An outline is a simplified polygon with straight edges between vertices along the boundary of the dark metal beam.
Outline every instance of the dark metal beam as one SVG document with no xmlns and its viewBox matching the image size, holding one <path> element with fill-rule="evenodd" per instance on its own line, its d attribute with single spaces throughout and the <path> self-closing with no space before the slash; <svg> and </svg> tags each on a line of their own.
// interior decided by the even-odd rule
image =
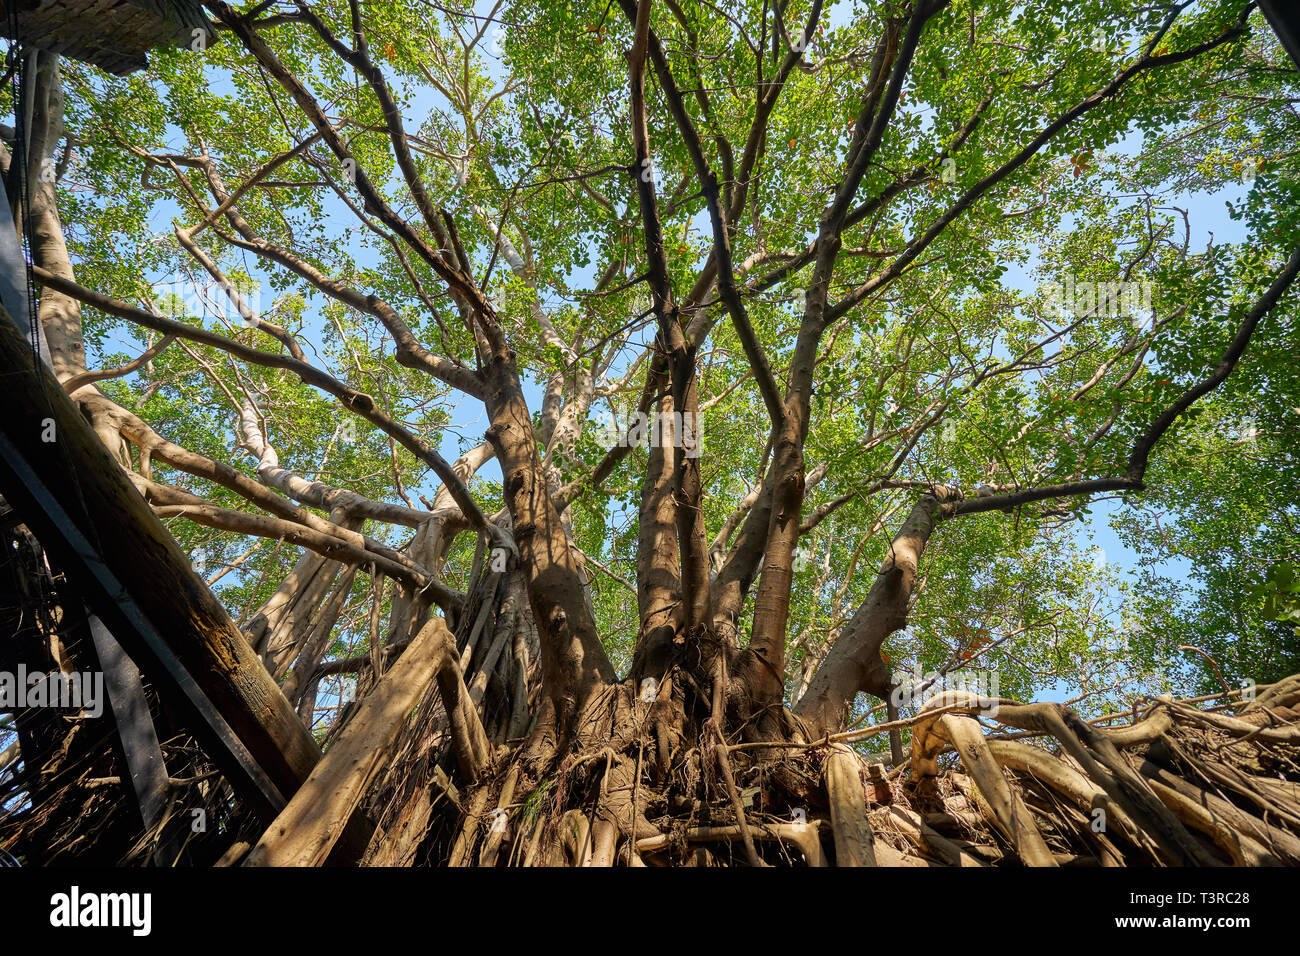
<svg viewBox="0 0 1300 956">
<path fill-rule="evenodd" d="M 161 865 L 172 865 L 184 851 L 175 827 L 168 827 L 169 775 L 138 668 L 99 618 L 87 610 L 87 621 L 95 653 L 104 676 L 104 687 L 116 727 L 121 761 L 124 765 L 123 782 L 129 781 L 145 831 L 157 835 L 158 845 L 153 859 Z"/>
<path fill-rule="evenodd" d="M 1300 5 L 1294 0 L 1259 0 L 1259 5 L 1261 10 L 1297 68 L 1300 69 Z"/>
</svg>

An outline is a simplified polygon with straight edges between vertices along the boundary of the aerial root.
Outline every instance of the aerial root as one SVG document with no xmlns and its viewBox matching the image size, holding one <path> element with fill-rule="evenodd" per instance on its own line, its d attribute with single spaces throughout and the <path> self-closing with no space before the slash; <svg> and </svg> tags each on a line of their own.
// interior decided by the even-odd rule
<svg viewBox="0 0 1300 956">
<path fill-rule="evenodd" d="M 972 717 L 953 714 L 942 714 L 933 721 L 918 724 L 914 730 L 912 766 L 914 780 L 926 784 L 938 771 L 937 756 L 945 741 L 953 746 L 961 757 L 963 764 L 981 792 L 999 830 L 1009 839 L 1023 861 L 1029 866 L 1057 866 L 1056 861 L 1045 843 L 1019 793 L 1012 790 L 991 752 L 978 724 Z"/>
<path fill-rule="evenodd" d="M 1061 704 L 1024 705 L 951 692 L 932 699 L 916 716 L 889 724 L 912 731 L 911 759 L 891 769 L 884 761 L 870 765 L 843 739 L 728 742 L 711 716 L 701 721 L 698 746 L 659 753 L 656 721 L 645 720 L 640 733 L 594 741 L 551 770 L 516 761 L 482 776 L 466 794 L 438 804 L 449 828 L 442 857 L 453 865 L 661 866 L 665 865 L 950 866 L 1300 865 L 1300 712 L 1300 690 L 1285 681 L 1282 693 L 1262 687 L 1270 706 L 1226 704 L 1213 711 L 1165 697 L 1146 700 L 1124 726 L 1095 727 Z"/>
<path fill-rule="evenodd" d="M 753 840 L 784 843 L 803 855 L 806 866 L 826 866 L 821 840 L 823 830 L 830 829 L 824 821 L 814 820 L 807 823 L 792 823 L 778 824 L 756 823 L 743 830 L 737 825 L 692 827 L 684 831 L 681 836 L 689 843 L 728 843 L 741 840 L 744 832 L 749 834 Z M 637 853 L 643 855 L 669 849 L 673 842 L 672 834 L 661 835 L 640 840 L 636 844 Z"/>
<path fill-rule="evenodd" d="M 874 839 L 866 812 L 865 793 L 861 776 L 861 762 L 849 747 L 841 744 L 835 746 L 826 761 L 824 772 L 825 785 L 830 805 L 831 824 L 835 847 L 837 864 L 841 866 L 877 866 Z"/>
</svg>

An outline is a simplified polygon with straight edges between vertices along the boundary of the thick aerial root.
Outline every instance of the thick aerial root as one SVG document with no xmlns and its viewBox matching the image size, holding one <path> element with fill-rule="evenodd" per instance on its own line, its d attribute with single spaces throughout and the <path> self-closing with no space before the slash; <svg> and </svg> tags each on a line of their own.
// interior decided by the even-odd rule
<svg viewBox="0 0 1300 956">
<path fill-rule="evenodd" d="M 888 812 L 872 811 L 879 847 L 882 829 L 899 833 L 920 853 L 950 865 L 971 866 L 988 853 L 936 832 L 928 825 L 979 830 L 939 790 L 943 779 L 960 792 L 959 775 L 940 773 L 938 758 L 945 749 L 954 749 L 973 782 L 970 792 L 1013 861 L 1046 866 L 1048 860 L 1070 864 L 1275 865 L 1300 865 L 1300 804 L 1296 779 L 1300 754 L 1300 721 L 1286 703 L 1300 700 L 1300 684 L 1287 680 L 1280 694 L 1264 689 L 1273 707 L 1248 706 L 1236 718 L 1165 698 L 1156 699 L 1142 719 L 1127 727 L 1099 730 L 1064 707 L 1044 704 L 1026 706 L 949 693 L 931 701 L 914 722 L 911 771 L 915 797 L 924 804 L 942 803 L 946 812 L 920 815 L 895 800 Z M 985 738 L 972 714 L 1057 740 L 1061 753 L 1013 740 Z"/>
<path fill-rule="evenodd" d="M 452 635 L 441 618 L 430 619 L 344 726 L 325 757 L 266 832 L 245 861 L 245 865 L 300 866 L 321 865 L 344 832 L 390 752 L 404 721 L 427 693 L 431 676 L 436 680 L 450 723 L 452 742 L 463 778 L 475 781 L 490 763 L 490 749 L 478 715 L 469 699 Z"/>
<path fill-rule="evenodd" d="M 728 843 L 741 840 L 744 833 L 749 833 L 754 840 L 784 843 L 801 853 L 807 865 L 815 867 L 826 866 L 821 840 L 823 829 L 829 829 L 822 820 L 805 823 L 769 824 L 753 824 L 744 831 L 738 826 L 710 826 L 690 828 L 681 835 L 689 843 Z M 662 835 L 637 841 L 636 852 L 643 857 L 669 848 L 673 838 L 669 835 Z"/>
<path fill-rule="evenodd" d="M 510 768 L 498 799 L 496 809 L 489 823 L 488 834 L 479 856 L 479 866 L 489 867 L 495 865 L 498 854 L 508 832 L 508 815 L 506 809 L 512 801 L 518 778 L 518 766 Z"/>
<path fill-rule="evenodd" d="M 1243 708 L 1243 713 L 1251 713 L 1257 711 L 1280 707 L 1294 708 L 1300 701 L 1300 674 L 1294 674 L 1270 686 L 1261 688 L 1259 694 Z"/>
<path fill-rule="evenodd" d="M 478 713 L 471 701 L 464 680 L 455 646 L 444 625 L 441 631 L 442 653 L 437 666 L 436 679 L 449 720 L 453 745 L 462 778 L 471 782 L 477 779 L 490 762 L 490 748 Z"/>
<path fill-rule="evenodd" d="M 988 866 L 987 855 L 997 858 L 1002 856 L 994 849 L 990 855 L 987 848 L 977 846 L 967 841 L 951 839 L 938 833 L 916 811 L 897 805 L 892 805 L 872 814 L 872 820 L 879 828 L 892 830 L 903 835 L 920 853 L 937 861 L 943 865 L 968 868 Z"/>
<path fill-rule="evenodd" d="M 997 826 L 1012 843 L 1022 860 L 1029 866 L 1057 866 L 1056 862 L 1033 821 L 1020 795 L 1012 790 L 993 756 L 977 722 L 969 717 L 945 713 L 931 722 L 919 723 L 914 730 L 912 767 L 915 779 L 932 778 L 937 770 L 936 754 L 943 747 L 939 738 L 944 738 L 957 750 L 969 774 L 974 780 L 992 813 Z M 946 694 L 939 697 L 937 707 L 952 703 Z"/>
<path fill-rule="evenodd" d="M 837 866 L 877 866 L 874 839 L 866 813 L 865 794 L 861 777 L 861 762 L 849 748 L 843 745 L 836 745 L 827 759 L 824 771 L 825 783 L 830 805 L 831 826 L 835 844 Z"/>
<path fill-rule="evenodd" d="M 1281 860 L 1300 861 L 1300 839 L 1280 827 L 1271 826 L 1220 796 L 1194 786 L 1163 767 L 1146 760 L 1139 768 L 1156 786 L 1177 792 L 1209 813 L 1213 820 L 1240 832 L 1269 848 L 1275 859 Z"/>
<path fill-rule="evenodd" d="M 592 829 L 589 818 L 578 809 L 566 811 L 561 821 L 561 843 L 567 856 L 569 865 L 577 867 L 586 867 L 591 865 L 594 854 Z"/>
<path fill-rule="evenodd" d="M 1158 860 L 1156 848 L 1118 806 L 1099 788 L 1068 763 L 1039 748 L 1013 741 L 994 740 L 989 742 L 990 751 L 999 764 L 1007 769 L 1024 773 L 1065 797 L 1089 818 L 1094 810 L 1101 809 L 1107 814 L 1110 824 L 1137 846 L 1148 846 L 1153 860 Z M 1099 860 L 1103 866 L 1123 865 L 1122 855 L 1103 834 L 1088 830 L 1100 848 Z"/>
<path fill-rule="evenodd" d="M 1207 835 L 1230 856 L 1234 865 L 1271 865 L 1277 862 L 1262 845 L 1248 836 L 1236 833 L 1226 822 L 1175 789 L 1152 780 L 1149 785 L 1159 798 L 1185 824 Z"/>
<path fill-rule="evenodd" d="M 1186 830 L 1175 815 L 1168 810 L 1148 785 L 1121 755 L 1109 738 L 1083 722 L 1072 712 L 1048 708 L 1048 723 L 1062 743 L 1131 817 L 1142 820 L 1144 827 L 1178 865 L 1214 865 L 1214 859 Z"/>
</svg>

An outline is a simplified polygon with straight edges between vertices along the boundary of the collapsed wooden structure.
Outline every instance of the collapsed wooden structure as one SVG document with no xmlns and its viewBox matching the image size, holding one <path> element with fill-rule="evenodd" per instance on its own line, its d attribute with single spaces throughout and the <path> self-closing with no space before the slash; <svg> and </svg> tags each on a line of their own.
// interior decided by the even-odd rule
<svg viewBox="0 0 1300 956">
<path fill-rule="evenodd" d="M 29 182 L 23 116 L 17 119 L 15 154 L 0 214 L 0 370 L 15 406 L 0 428 L 0 493 L 3 497 L 10 590 L 6 619 L 14 634 L 0 663 L 26 655 L 39 664 L 65 666 L 35 632 L 25 649 L 17 647 L 34 618 L 49 612 L 45 552 L 69 585 L 56 612 L 65 632 L 74 621 L 85 631 L 81 659 L 104 673 L 117 733 L 116 750 L 128 766 L 132 794 L 146 831 L 163 821 L 169 781 L 141 676 L 183 714 L 243 801 L 263 815 L 276 813 L 319 759 L 319 749 L 226 612 L 194 572 L 191 563 L 136 490 L 49 369 L 29 290 L 29 279 L 14 219 L 23 218 Z M 183 0 L 21 0 L 0 8 L 0 34 L 15 40 L 14 81 L 28 97 L 37 57 L 65 54 L 121 75 L 147 66 L 145 51 L 167 44 L 200 49 L 216 38 L 200 4 Z M 17 720 L 30 752 L 35 754 L 35 740 Z"/>
<path fill-rule="evenodd" d="M 147 52 L 163 45 L 199 49 L 215 41 L 215 34 L 201 4 L 190 0 L 5 0 L 0 6 L 0 35 L 11 39 L 20 38 L 24 46 L 62 55 L 95 65 L 109 73 L 124 75 L 147 67 Z"/>
</svg>

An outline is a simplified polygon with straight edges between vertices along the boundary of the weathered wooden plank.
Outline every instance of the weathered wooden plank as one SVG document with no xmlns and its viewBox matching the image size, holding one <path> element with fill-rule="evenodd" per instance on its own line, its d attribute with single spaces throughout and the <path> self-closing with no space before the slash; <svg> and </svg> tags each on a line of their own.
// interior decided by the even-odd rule
<svg viewBox="0 0 1300 956">
<path fill-rule="evenodd" d="M 168 774 L 137 668 L 99 619 L 92 613 L 87 619 L 103 675 L 113 717 L 116 723 L 130 782 L 139 804 L 142 820 L 148 830 L 156 826 L 166 810 Z"/>
<path fill-rule="evenodd" d="M 411 713 L 437 672 L 442 670 L 454 645 L 444 622 L 436 617 L 427 622 L 389 671 L 361 702 L 357 711 L 282 813 L 274 821 L 245 860 L 245 866 L 322 866 L 346 827 L 398 733 L 403 720 Z"/>
</svg>

